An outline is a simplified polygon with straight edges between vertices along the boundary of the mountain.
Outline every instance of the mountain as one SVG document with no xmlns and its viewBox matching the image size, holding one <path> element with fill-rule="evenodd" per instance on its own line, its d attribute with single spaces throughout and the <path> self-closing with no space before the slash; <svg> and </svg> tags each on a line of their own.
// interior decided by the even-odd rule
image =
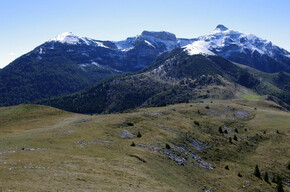
<svg viewBox="0 0 290 192">
<path fill-rule="evenodd" d="M 36 100 L 73 93 L 81 90 L 107 78 L 125 73 L 137 71 L 151 64 L 156 57 L 161 54 L 176 47 L 177 38 L 173 34 L 166 32 L 152 32 L 144 31 L 141 35 L 118 42 L 93 40 L 89 38 L 77 36 L 70 32 L 63 33 L 37 47 L 33 50 L 17 59 L 0 71 L 0 106 L 12 105 L 32 102 Z"/>
<path fill-rule="evenodd" d="M 118 112 L 143 106 L 161 106 L 169 104 L 192 101 L 199 99 L 211 98 L 220 99 L 225 99 L 236 98 L 242 94 L 252 93 L 261 84 L 259 80 L 245 70 L 240 68 L 224 58 L 214 55 L 201 55 L 203 54 L 192 55 L 184 48 L 177 48 L 170 52 L 162 55 L 157 58 L 153 65 L 136 74 L 128 75 L 105 81 L 83 91 L 72 95 L 42 101 L 38 103 L 55 107 L 74 112 L 83 113 L 89 113 Z"/>
<path fill-rule="evenodd" d="M 266 72 L 271 73 L 283 71 L 290 72 L 290 53 L 284 49 L 278 47 L 274 45 L 269 41 L 260 38 L 253 35 L 248 35 L 237 31 L 231 30 L 226 27 L 222 25 L 218 25 L 213 32 L 203 36 L 199 37 L 190 45 L 191 47 L 207 49 L 215 54 L 235 62 L 249 66 L 260 70 Z"/>
<path fill-rule="evenodd" d="M 122 72 L 93 62 L 89 64 L 85 63 L 79 64 L 76 60 L 80 59 L 81 55 L 77 54 L 69 53 L 67 49 L 62 48 L 64 45 L 60 43 L 46 43 L 17 59 L 0 71 L 0 105 L 3 106 L 12 105 L 31 102 L 37 100 L 54 96 L 58 96 L 72 93 L 83 89 L 91 85 L 109 77 L 121 74 Z M 84 48 L 77 46 L 77 50 Z M 54 47 L 50 47 L 50 45 L 54 45 Z M 72 56 L 75 60 L 71 59 Z"/>
<path fill-rule="evenodd" d="M 70 32 L 63 33 L 37 47 L 33 50 L 17 59 L 0 71 L 0 106 L 14 105 L 16 104 L 33 102 L 37 100 L 74 93 L 101 81 L 125 73 L 136 72 L 151 65 L 158 56 L 178 48 L 186 49 L 192 54 L 196 54 L 217 55 L 242 64 L 247 65 L 260 70 L 272 73 L 282 71 L 289 72 L 289 52 L 274 45 L 270 42 L 261 39 L 252 35 L 246 35 L 229 29 L 224 26 L 220 25 L 211 33 L 197 38 L 191 39 L 176 38 L 174 34 L 162 31 L 160 32 L 144 31 L 139 35 L 135 37 L 130 37 L 122 41 L 105 41 L 95 40 L 90 38 L 77 36 Z"/>
</svg>

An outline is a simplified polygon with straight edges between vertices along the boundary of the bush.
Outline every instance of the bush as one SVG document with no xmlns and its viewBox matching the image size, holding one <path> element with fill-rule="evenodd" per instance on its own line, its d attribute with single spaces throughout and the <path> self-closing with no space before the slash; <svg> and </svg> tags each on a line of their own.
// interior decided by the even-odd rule
<svg viewBox="0 0 290 192">
<path fill-rule="evenodd" d="M 209 109 L 209 106 L 204 107 L 207 109 Z"/>
<path fill-rule="evenodd" d="M 171 149 L 170 145 L 166 143 L 165 147 L 167 148 L 165 149 Z"/>
<path fill-rule="evenodd" d="M 290 160 L 289 160 L 287 165 L 287 169 L 290 170 Z"/>
<path fill-rule="evenodd" d="M 243 176 L 239 173 L 238 172 L 238 177 L 242 177 Z"/>
<path fill-rule="evenodd" d="M 194 124 L 198 126 L 201 124 L 197 121 L 194 121 Z"/>
<path fill-rule="evenodd" d="M 280 134 L 279 130 L 277 130 L 276 133 L 279 134 Z"/>
<path fill-rule="evenodd" d="M 133 140 L 130 146 L 135 147 L 136 146 L 134 142 Z"/>
<path fill-rule="evenodd" d="M 261 176 L 260 171 L 258 165 L 255 166 L 254 174 L 255 176 L 261 179 Z"/>
<path fill-rule="evenodd" d="M 226 134 L 228 134 L 228 131 L 226 130 L 223 132 Z"/>
<path fill-rule="evenodd" d="M 227 164 L 225 167 L 226 170 L 229 170 L 229 166 Z"/>
<path fill-rule="evenodd" d="M 141 131 L 138 131 L 137 136 L 138 138 L 142 137 L 141 133 L 139 132 Z"/>
<path fill-rule="evenodd" d="M 235 132 L 238 133 L 238 129 L 236 128 L 235 127 Z"/>
<path fill-rule="evenodd" d="M 232 144 L 233 142 L 232 143 L 232 138 L 230 137 L 229 139 L 229 143 Z"/>
</svg>

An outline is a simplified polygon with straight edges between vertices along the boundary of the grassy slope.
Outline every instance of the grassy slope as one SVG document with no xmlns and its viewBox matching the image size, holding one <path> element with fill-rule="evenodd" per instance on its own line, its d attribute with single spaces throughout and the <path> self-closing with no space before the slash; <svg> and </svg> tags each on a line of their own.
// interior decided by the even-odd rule
<svg viewBox="0 0 290 192">
<path fill-rule="evenodd" d="M 131 113 L 92 116 L 69 113 L 47 107 L 32 105 L 24 105 L 0 108 L 0 153 L 0 186 L 0 190 L 31 191 L 188 191 L 201 191 L 204 186 L 213 191 L 275 191 L 276 184 L 269 184 L 252 176 L 254 165 L 258 164 L 262 172 L 267 171 L 271 178 L 274 172 L 289 180 L 290 171 L 285 168 L 290 158 L 289 148 L 290 130 L 290 114 L 277 109 L 274 103 L 263 101 L 231 100 L 233 101 L 214 101 L 214 103 L 192 103 L 156 108 L 141 109 Z M 207 170 L 199 167 L 197 163 L 188 163 L 184 166 L 178 165 L 163 154 L 143 147 L 130 147 L 131 142 L 164 147 L 167 142 L 173 149 L 179 144 L 184 144 L 184 134 L 197 139 L 212 147 L 203 151 L 192 150 L 203 159 L 213 164 L 214 170 Z M 119 132 L 125 129 L 135 134 L 140 130 L 143 137 L 131 139 L 121 139 Z M 247 112 L 249 119 L 245 120 L 234 117 L 235 119 L 219 116 L 223 114 L 231 115 L 238 111 Z M 219 134 L 218 127 L 222 125 L 239 130 L 239 133 Z M 238 141 L 231 145 L 227 140 L 235 134 L 238 136 Z M 27 151 L 21 151 L 20 148 L 42 148 L 41 150 Z M 135 126 L 125 126 L 123 122 L 132 122 Z M 198 121 L 200 126 L 195 125 L 193 121 Z M 224 169 L 225 165 L 229 166 L 230 170 Z M 241 173 L 244 177 L 238 177 L 237 173 Z M 276 134 L 276 130 L 280 130 L 280 134 Z M 255 150 L 251 145 L 258 146 Z M 290 191 L 286 186 L 284 191 Z M 211 110 L 216 111 L 210 115 Z M 108 143 L 100 140 L 110 141 Z M 209 106 L 209 110 L 204 107 Z"/>
</svg>

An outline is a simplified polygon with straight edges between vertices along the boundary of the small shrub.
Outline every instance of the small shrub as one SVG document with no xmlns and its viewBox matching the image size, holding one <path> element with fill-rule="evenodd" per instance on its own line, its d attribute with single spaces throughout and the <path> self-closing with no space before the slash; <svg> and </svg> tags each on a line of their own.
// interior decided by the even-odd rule
<svg viewBox="0 0 290 192">
<path fill-rule="evenodd" d="M 287 169 L 290 170 L 290 159 L 287 164 Z"/>
<path fill-rule="evenodd" d="M 229 166 L 227 164 L 225 167 L 226 170 L 229 170 Z"/>
<path fill-rule="evenodd" d="M 277 130 L 276 133 L 279 134 L 280 134 L 279 130 Z"/>
<path fill-rule="evenodd" d="M 194 124 L 198 126 L 201 124 L 197 121 L 194 121 Z"/>
<path fill-rule="evenodd" d="M 218 130 L 220 134 L 221 133 L 222 135 L 223 131 L 221 125 Z"/>
<path fill-rule="evenodd" d="M 265 134 L 266 134 L 266 131 L 262 132 Z"/>
<path fill-rule="evenodd" d="M 198 110 L 197 113 L 200 114 L 201 114 L 200 110 Z"/>
<path fill-rule="evenodd" d="M 228 131 L 226 130 L 223 132 L 226 134 L 228 134 Z"/>
<path fill-rule="evenodd" d="M 236 141 L 238 141 L 237 136 L 235 134 L 233 139 Z"/>
<path fill-rule="evenodd" d="M 246 131 L 247 131 L 247 129 L 243 129 Z"/>
<path fill-rule="evenodd" d="M 127 126 L 134 126 L 134 124 L 129 122 L 128 124 L 127 122 Z"/>
<path fill-rule="evenodd" d="M 258 165 L 255 166 L 254 174 L 255 176 L 261 179 L 261 176 L 260 171 Z"/>
<path fill-rule="evenodd" d="M 235 127 L 235 132 L 238 133 L 238 129 L 236 128 Z"/>
<path fill-rule="evenodd" d="M 134 142 L 133 140 L 130 146 L 135 147 L 136 146 Z"/>
<path fill-rule="evenodd" d="M 229 143 L 232 144 L 233 144 L 231 136 L 229 139 Z"/>
<path fill-rule="evenodd" d="M 238 172 L 238 177 L 242 177 L 243 176 L 239 173 Z"/>
<path fill-rule="evenodd" d="M 204 107 L 207 109 L 209 109 L 209 106 Z"/>
<path fill-rule="evenodd" d="M 142 137 L 141 133 L 139 132 L 141 131 L 138 131 L 137 136 L 138 138 Z"/>
<path fill-rule="evenodd" d="M 171 149 L 170 145 L 166 143 L 165 147 L 167 148 L 165 149 Z"/>
</svg>

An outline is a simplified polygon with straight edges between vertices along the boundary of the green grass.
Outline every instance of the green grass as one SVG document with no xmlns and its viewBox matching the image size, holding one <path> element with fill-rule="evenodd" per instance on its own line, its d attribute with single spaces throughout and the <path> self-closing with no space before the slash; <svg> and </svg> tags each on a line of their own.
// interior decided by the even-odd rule
<svg viewBox="0 0 290 192">
<path fill-rule="evenodd" d="M 0 191 L 129 191 L 201 191 L 205 187 L 214 191 L 275 191 L 276 183 L 269 184 L 253 176 L 254 166 L 258 164 L 262 174 L 267 170 L 270 178 L 277 173 L 286 179 L 290 173 L 286 167 L 290 157 L 289 151 L 290 145 L 290 113 L 279 110 L 273 102 L 248 100 L 231 100 L 222 101 L 216 100 L 212 102 L 179 104 L 165 107 L 139 109 L 136 112 L 105 115 L 85 115 L 69 113 L 48 107 L 33 105 L 24 105 L 0 108 L 0 152 L 7 152 L 0 155 Z M 212 163 L 214 170 L 207 170 L 199 167 L 197 163 L 189 159 L 185 166 L 178 165 L 162 153 L 142 147 L 131 147 L 130 143 L 165 147 L 168 143 L 172 148 L 186 144 L 184 134 L 196 139 L 212 147 L 203 151 L 198 151 L 187 143 L 188 147 L 206 161 Z M 142 138 L 120 138 L 120 132 L 125 129 L 136 135 L 140 130 Z M 239 133 L 231 132 L 224 134 L 218 133 L 218 126 L 225 126 L 233 129 L 238 128 Z M 247 112 L 249 119 L 237 119 L 236 116 L 226 117 L 234 114 L 238 111 Z M 41 148 L 41 150 L 29 151 L 21 151 L 20 148 Z M 230 144 L 227 140 L 237 134 L 238 140 Z M 124 122 L 130 122 L 135 126 L 125 126 Z M 23 168 L 36 166 L 38 169 Z M 229 165 L 229 170 L 224 169 L 225 165 Z M 213 114 L 207 114 L 211 110 L 215 110 Z M 289 187 L 284 186 L 285 191 L 289 191 Z M 193 122 L 198 120 L 199 126 Z M 280 134 L 275 133 L 278 129 Z M 209 109 L 204 108 L 209 105 Z M 105 140 L 110 142 L 101 142 Z"/>
<path fill-rule="evenodd" d="M 248 95 L 244 94 L 240 96 L 242 97 L 241 98 L 252 100 L 257 100 L 261 99 L 261 96 L 257 95 Z"/>
</svg>

